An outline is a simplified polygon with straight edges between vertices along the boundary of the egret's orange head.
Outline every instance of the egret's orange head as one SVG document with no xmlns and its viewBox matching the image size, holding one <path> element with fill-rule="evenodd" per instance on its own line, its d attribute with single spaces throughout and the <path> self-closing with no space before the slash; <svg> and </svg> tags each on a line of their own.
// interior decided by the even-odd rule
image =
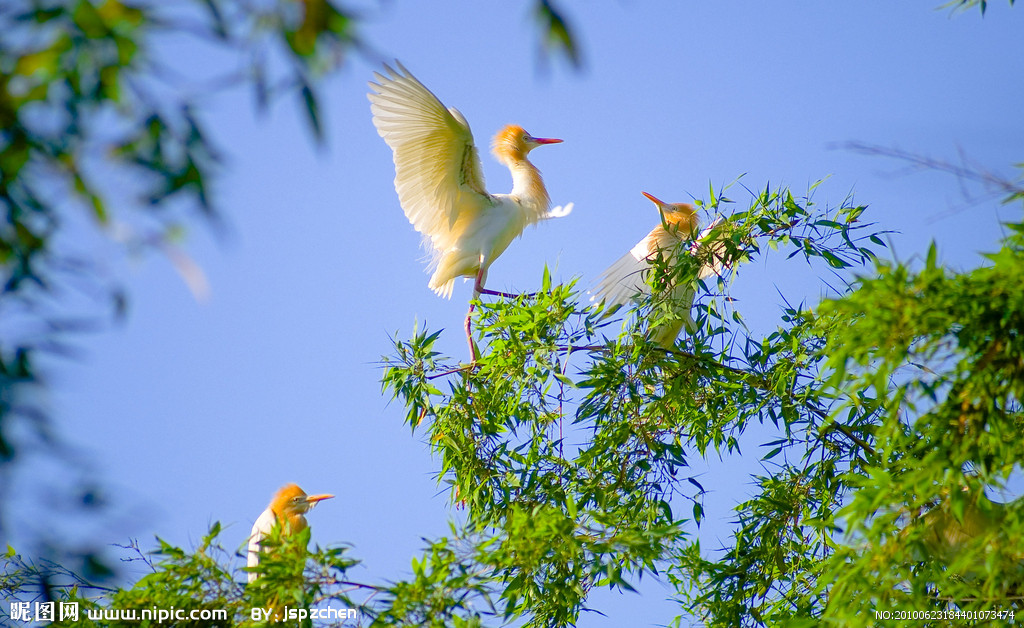
<svg viewBox="0 0 1024 628">
<path fill-rule="evenodd" d="M 664 223 L 675 226 L 688 232 L 692 232 L 698 228 L 698 219 L 695 206 L 689 203 L 678 203 L 672 204 L 664 202 L 652 195 L 646 192 L 641 192 L 644 196 L 656 204 L 662 216 Z"/>
<path fill-rule="evenodd" d="M 523 159 L 533 148 L 546 144 L 561 143 L 561 139 L 533 137 L 521 127 L 516 125 L 507 125 L 494 136 L 492 143 L 492 152 L 500 161 L 515 160 Z"/>
<path fill-rule="evenodd" d="M 271 508 L 277 515 L 288 517 L 305 513 L 317 505 L 320 501 L 334 497 L 330 494 L 308 495 L 299 487 L 295 484 L 288 484 L 277 491 L 271 502 Z"/>
</svg>

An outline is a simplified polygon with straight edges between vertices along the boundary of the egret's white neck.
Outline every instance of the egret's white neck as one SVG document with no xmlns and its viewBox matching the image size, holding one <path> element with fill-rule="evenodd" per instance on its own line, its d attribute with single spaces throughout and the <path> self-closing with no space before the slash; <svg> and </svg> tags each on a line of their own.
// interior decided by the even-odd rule
<svg viewBox="0 0 1024 628">
<path fill-rule="evenodd" d="M 550 200 L 539 171 L 535 166 L 524 157 L 517 159 L 512 159 L 505 161 L 513 177 L 513 188 L 510 196 L 514 198 L 530 213 L 540 216 L 546 214 L 550 204 Z"/>
</svg>

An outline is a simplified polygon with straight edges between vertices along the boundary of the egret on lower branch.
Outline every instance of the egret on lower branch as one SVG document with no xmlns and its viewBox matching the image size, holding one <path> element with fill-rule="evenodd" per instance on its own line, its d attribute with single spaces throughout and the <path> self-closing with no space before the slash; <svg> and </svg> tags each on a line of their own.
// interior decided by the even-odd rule
<svg viewBox="0 0 1024 628">
<path fill-rule="evenodd" d="M 711 230 L 717 225 L 717 221 L 698 235 L 699 221 L 695 207 L 688 203 L 666 203 L 644 191 L 644 196 L 656 204 L 663 220 L 626 254 L 604 271 L 599 280 L 593 302 L 603 302 L 608 306 L 626 306 L 636 295 L 650 295 L 652 290 L 648 275 L 655 268 L 653 264 L 660 254 L 670 272 L 679 262 L 681 255 L 696 255 L 709 258 L 698 270 L 697 279 L 703 280 L 715 275 L 720 275 L 724 266 L 722 244 L 712 246 L 710 250 L 702 249 Z M 695 296 L 692 283 L 674 280 L 668 287 L 666 296 L 673 314 L 649 333 L 651 341 L 665 348 L 671 348 L 683 327 L 691 334 L 697 329 L 690 312 Z M 688 241 L 693 241 L 693 245 L 685 246 Z"/>
<path fill-rule="evenodd" d="M 494 137 L 492 151 L 494 156 L 512 172 L 513 188 L 510 194 L 491 194 L 486 191 L 479 156 L 468 122 L 456 108 L 448 108 L 407 70 L 399 63 L 398 70 L 385 66 L 387 77 L 376 72 L 369 95 L 374 126 L 393 152 L 396 174 L 394 183 L 404 212 L 431 252 L 429 288 L 440 296 L 450 298 L 456 277 L 474 278 L 474 300 L 480 295 L 515 296 L 484 289 L 489 266 L 527 226 L 548 218 L 564 216 L 570 212 L 572 203 L 549 212 L 550 200 L 539 171 L 526 157 L 537 146 L 558 143 L 563 140 L 534 137 L 519 126 L 507 125 Z M 473 359 L 475 352 L 469 328 L 472 306 L 466 320 L 466 331 Z"/>
<path fill-rule="evenodd" d="M 305 529 L 309 525 L 304 515 L 321 501 L 335 497 L 330 494 L 308 495 L 296 484 L 288 484 L 277 491 L 268 506 L 254 523 L 249 540 L 247 566 L 252 569 L 258 565 L 262 548 L 261 541 L 268 535 L 275 525 L 279 525 L 285 534 L 295 534 Z M 248 582 L 253 583 L 259 575 L 251 569 L 248 574 Z"/>
</svg>

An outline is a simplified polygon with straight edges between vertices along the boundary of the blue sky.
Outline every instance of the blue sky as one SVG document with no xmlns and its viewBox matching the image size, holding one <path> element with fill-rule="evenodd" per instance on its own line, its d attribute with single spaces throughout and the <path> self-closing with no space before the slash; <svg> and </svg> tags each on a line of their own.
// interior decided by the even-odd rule
<svg viewBox="0 0 1024 628">
<path fill-rule="evenodd" d="M 673 203 L 706 196 L 709 182 L 718 187 L 737 178 L 753 189 L 787 184 L 797 193 L 828 176 L 814 197 L 820 203 L 838 204 L 851 193 L 880 228 L 894 230 L 893 249 L 903 259 L 922 253 L 934 238 L 944 261 L 961 268 L 976 266 L 1001 236 L 998 221 L 1020 216 L 946 174 L 907 172 L 905 164 L 834 148 L 854 140 L 955 161 L 963 154 L 982 167 L 1013 177 L 1010 164 L 1023 161 L 1024 12 L 993 2 L 984 20 L 976 10 L 953 16 L 932 2 L 564 2 L 583 48 L 585 70 L 576 73 L 559 60 L 542 64 L 524 4 L 464 1 L 440 3 L 398 2 L 365 5 L 364 35 L 380 59 L 354 56 L 324 90 L 326 149 L 314 149 L 300 109 L 285 102 L 258 116 L 249 92 L 229 92 L 206 102 L 206 124 L 228 160 L 216 192 L 229 224 L 224 237 L 194 225 L 185 248 L 206 273 L 213 292 L 198 303 L 165 258 L 115 255 L 108 244 L 92 243 L 130 290 L 128 322 L 81 339 L 82 359 L 51 365 L 49 405 L 65 437 L 80 447 L 94 472 L 109 486 L 120 521 L 89 530 L 101 543 L 124 543 L 130 536 L 149 546 L 154 535 L 188 547 L 217 519 L 228 526 L 224 540 L 241 545 L 273 491 L 285 482 L 339 495 L 310 513 L 315 542 L 353 544 L 357 578 L 400 578 L 426 538 L 445 534 L 452 513 L 434 478 L 438 464 L 420 438 L 402 425 L 403 409 L 381 395 L 379 357 L 390 352 L 389 335 L 409 336 L 415 321 L 447 330 L 439 347 L 459 359 L 467 359 L 461 325 L 472 286 L 458 282 L 451 302 L 429 292 L 419 239 L 398 206 L 390 151 L 372 126 L 365 85 L 382 61 L 398 58 L 447 105 L 459 108 L 472 125 L 490 191 L 507 193 L 511 179 L 486 151 L 493 133 L 508 122 L 565 142 L 532 153 L 555 204 L 576 203 L 572 215 L 529 229 L 490 269 L 488 287 L 525 292 L 537 288 L 545 263 L 561 281 L 579 276 L 586 285 L 654 226 L 658 215 L 641 190 Z M 792 301 L 816 302 L 825 290 L 805 264 L 795 261 L 744 267 L 731 291 L 754 329 L 770 329 L 778 318 L 781 292 Z M 678 612 L 658 583 L 646 583 L 642 595 L 597 594 L 591 603 L 607 615 L 585 614 L 580 627 L 664 625 Z M 709 465 L 700 481 L 714 493 L 716 518 L 750 494 L 749 472 L 760 471 L 756 438 L 739 459 Z M 209 51 L 170 41 L 183 68 L 205 61 Z M 727 526 L 711 522 L 706 548 L 729 536 Z M 738 186 L 730 194 L 742 209 L 748 195 Z"/>
</svg>

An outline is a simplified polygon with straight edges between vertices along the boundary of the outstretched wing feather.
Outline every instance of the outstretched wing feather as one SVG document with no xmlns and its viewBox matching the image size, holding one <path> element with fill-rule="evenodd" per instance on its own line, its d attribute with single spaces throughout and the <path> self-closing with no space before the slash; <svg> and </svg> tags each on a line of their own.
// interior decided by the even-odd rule
<svg viewBox="0 0 1024 628">
<path fill-rule="evenodd" d="M 604 301 L 607 306 L 617 305 L 626 306 L 637 294 L 649 294 L 650 286 L 646 283 L 647 275 L 651 268 L 651 258 L 660 250 L 668 251 L 678 244 L 679 239 L 658 225 L 629 251 L 604 271 L 599 279 L 593 300 L 597 302 Z"/>
<path fill-rule="evenodd" d="M 458 110 L 446 108 L 436 96 L 399 63 L 398 70 L 385 66 L 387 75 L 376 74 L 377 82 L 371 82 L 369 98 L 375 127 L 393 152 L 396 171 L 395 186 L 403 211 L 414 227 L 428 239 L 436 254 L 452 245 L 458 236 L 457 229 L 494 201 L 485 191 L 479 156 L 468 124 Z"/>
</svg>

